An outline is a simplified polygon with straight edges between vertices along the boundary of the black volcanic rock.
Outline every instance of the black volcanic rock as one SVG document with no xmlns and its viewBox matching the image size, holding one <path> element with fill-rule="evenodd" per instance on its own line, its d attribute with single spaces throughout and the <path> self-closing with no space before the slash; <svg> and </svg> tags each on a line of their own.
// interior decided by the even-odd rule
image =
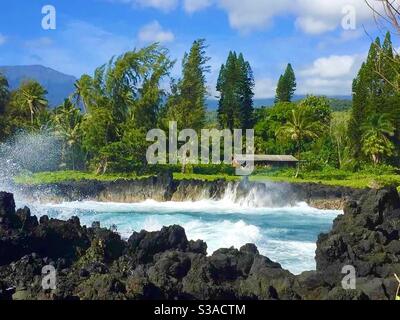
<svg viewBox="0 0 400 320">
<path fill-rule="evenodd" d="M 317 263 L 317 270 L 324 280 L 332 286 L 339 286 L 344 276 L 341 269 L 347 265 L 354 266 L 358 278 L 371 278 L 365 282 L 371 283 L 372 278 L 380 279 L 379 287 L 383 288 L 380 294 L 374 293 L 373 298 L 387 298 L 383 292 L 393 292 L 393 284 L 387 283 L 384 279 L 393 279 L 393 273 L 400 273 L 399 246 L 400 216 L 400 201 L 398 193 L 394 187 L 380 190 L 372 190 L 361 198 L 359 202 L 350 202 L 345 206 L 344 214 L 336 219 L 331 233 L 320 236 L 317 243 L 316 259 Z"/>
<path fill-rule="evenodd" d="M 160 232 L 147 232 L 143 230 L 139 233 L 133 233 L 128 241 L 128 253 L 136 257 L 139 263 L 148 263 L 152 261 L 155 254 L 169 250 L 173 250 L 186 251 L 189 245 L 184 229 L 181 227 L 176 225 L 169 227 L 163 227 Z"/>
<path fill-rule="evenodd" d="M 216 250 L 211 256 L 207 256 L 207 245 L 202 241 L 188 241 L 184 229 L 179 226 L 164 227 L 158 232 L 134 232 L 126 243 L 115 231 L 102 228 L 97 222 L 90 228 L 83 227 L 77 217 L 62 221 L 42 216 L 39 223 L 26 207 L 15 211 L 13 195 L 0 193 L 0 282 L 0 299 L 172 299 L 273 299 L 293 300 L 304 299 L 361 300 L 366 299 L 393 299 L 397 285 L 392 273 L 400 273 L 400 198 L 395 188 L 371 191 L 346 203 L 344 215 L 337 217 L 330 233 L 319 235 L 316 252 L 317 270 L 295 276 L 278 264 L 259 254 L 257 247 L 253 244 L 246 244 L 238 250 L 233 248 Z M 56 269 L 57 287 L 54 291 L 42 289 L 42 267 L 50 265 Z M 346 264 L 354 266 L 357 278 L 355 290 L 344 290 L 341 284 L 343 278 L 342 269 Z"/>
</svg>

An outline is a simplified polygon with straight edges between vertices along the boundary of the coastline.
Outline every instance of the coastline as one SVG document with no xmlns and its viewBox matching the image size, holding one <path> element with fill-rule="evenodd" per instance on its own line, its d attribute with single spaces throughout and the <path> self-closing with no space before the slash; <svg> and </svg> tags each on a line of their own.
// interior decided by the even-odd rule
<svg viewBox="0 0 400 320">
<path fill-rule="evenodd" d="M 260 255 L 255 244 L 247 244 L 239 249 L 219 249 L 210 256 L 206 255 L 207 245 L 204 241 L 188 241 L 184 229 L 179 226 L 164 227 L 160 232 L 134 232 L 126 242 L 113 230 L 102 228 L 97 224 L 87 227 L 82 226 L 78 217 L 73 217 L 66 221 L 31 215 L 29 208 L 16 210 L 13 194 L 0 192 L 0 290 L 0 299 L 29 300 L 61 300 L 66 299 L 99 300 L 105 299 L 122 300 L 128 299 L 143 300 L 163 299 L 174 300 L 218 300 L 222 299 L 239 300 L 247 299 L 256 300 L 391 300 L 398 285 L 392 274 L 400 272 L 398 260 L 400 248 L 398 221 L 400 214 L 400 198 L 396 189 L 371 190 L 358 201 L 352 200 L 346 202 L 343 215 L 337 217 L 330 232 L 318 237 L 316 255 L 316 271 L 307 271 L 295 276 L 267 257 Z M 59 276 L 56 290 L 43 290 L 40 284 L 41 269 L 47 265 L 52 265 Z M 344 290 L 341 285 L 343 278 L 343 266 L 353 265 L 357 272 L 357 290 Z"/>
<path fill-rule="evenodd" d="M 158 176 L 136 179 L 120 179 L 113 181 L 83 180 L 79 181 L 67 181 L 58 183 L 34 185 L 20 184 L 14 184 L 11 189 L 16 194 L 33 201 L 58 203 L 66 201 L 82 201 L 87 200 L 101 202 L 109 202 L 130 203 L 141 202 L 150 199 L 161 202 L 170 201 L 182 202 L 187 201 L 197 201 L 206 199 L 221 200 L 228 195 L 232 201 L 247 201 L 251 197 L 253 202 L 255 197 L 262 204 L 273 206 L 281 206 L 294 205 L 300 202 L 306 202 L 309 206 L 323 210 L 343 210 L 346 201 L 351 198 L 359 199 L 371 189 L 355 189 L 348 187 L 341 187 L 312 183 L 266 182 L 249 182 L 246 178 L 240 182 L 235 182 L 223 180 L 208 181 L 192 179 L 182 180 L 174 180 L 172 174 L 164 174 Z"/>
</svg>

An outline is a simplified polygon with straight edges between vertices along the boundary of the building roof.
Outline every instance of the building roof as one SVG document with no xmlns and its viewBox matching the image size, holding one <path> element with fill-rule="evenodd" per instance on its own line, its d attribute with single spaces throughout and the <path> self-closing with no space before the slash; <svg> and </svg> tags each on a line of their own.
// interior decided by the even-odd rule
<svg viewBox="0 0 400 320">
<path fill-rule="evenodd" d="M 272 162 L 298 162 L 300 161 L 293 156 L 291 155 L 236 155 L 235 158 L 239 161 L 244 161 L 254 159 L 255 162 L 261 162 L 265 161 Z"/>
</svg>

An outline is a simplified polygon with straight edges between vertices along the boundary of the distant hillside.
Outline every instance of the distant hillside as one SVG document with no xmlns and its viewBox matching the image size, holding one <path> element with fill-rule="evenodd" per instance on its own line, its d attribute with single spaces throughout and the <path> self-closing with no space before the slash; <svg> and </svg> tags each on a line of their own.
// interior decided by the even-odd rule
<svg viewBox="0 0 400 320">
<path fill-rule="evenodd" d="M 76 78 L 72 76 L 64 74 L 53 69 L 38 65 L 32 65 L 28 66 L 0 66 L 0 72 L 8 79 L 11 89 L 15 89 L 18 88 L 21 82 L 28 79 L 33 79 L 39 82 L 48 92 L 47 99 L 49 100 L 50 106 L 54 107 L 60 105 L 74 90 L 74 85 Z M 343 96 L 334 96 L 329 97 L 333 111 L 341 111 L 349 109 L 351 106 L 351 97 Z M 268 107 L 274 105 L 274 98 L 267 98 L 263 99 L 254 99 L 254 105 L 256 108 L 261 107 Z M 218 107 L 218 100 L 212 99 L 208 99 L 206 103 L 209 111 L 216 111 Z M 305 96 L 299 95 L 294 97 L 294 101 L 302 100 Z"/>
<path fill-rule="evenodd" d="M 333 96 L 328 98 L 333 111 L 344 111 L 350 109 L 352 104 L 352 98 L 349 96 Z M 274 98 L 267 98 L 263 99 L 254 99 L 254 107 L 258 108 L 263 107 L 269 107 L 274 105 Z M 209 111 L 216 111 L 218 107 L 218 100 L 207 99 L 206 103 Z M 302 95 L 294 96 L 294 101 L 298 101 L 306 97 Z"/>
<path fill-rule="evenodd" d="M 32 65 L 28 66 L 0 66 L 0 72 L 8 79 L 11 90 L 18 88 L 21 82 L 28 79 L 32 79 L 38 81 L 48 92 L 47 99 L 49 100 L 50 106 L 55 107 L 62 103 L 64 99 L 68 97 L 74 90 L 74 85 L 76 78 L 72 76 L 64 74 L 55 70 L 39 65 Z"/>
</svg>

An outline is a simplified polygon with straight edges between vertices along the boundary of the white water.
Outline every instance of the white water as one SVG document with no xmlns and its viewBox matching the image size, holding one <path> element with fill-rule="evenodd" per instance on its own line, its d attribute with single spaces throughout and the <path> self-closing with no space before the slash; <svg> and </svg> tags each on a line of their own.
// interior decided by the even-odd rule
<svg viewBox="0 0 400 320">
<path fill-rule="evenodd" d="M 201 239 L 207 242 L 209 254 L 220 248 L 224 248 L 233 246 L 237 248 L 247 243 L 255 243 L 259 249 L 260 253 L 279 263 L 285 268 L 296 274 L 309 270 L 315 269 L 315 252 L 318 233 L 330 231 L 333 219 L 342 212 L 336 211 L 323 211 L 312 208 L 303 203 L 290 207 L 273 208 L 263 207 L 252 207 L 250 201 L 243 201 L 233 202 L 226 196 L 222 201 L 204 200 L 196 202 L 158 202 L 151 200 L 140 203 L 102 203 L 89 201 L 42 205 L 36 204 L 30 206 L 34 214 L 41 215 L 46 214 L 53 218 L 67 219 L 73 216 L 78 216 L 83 224 L 88 225 L 95 221 L 100 221 L 102 226 L 107 227 L 116 225 L 120 234 L 127 239 L 133 232 L 142 230 L 153 231 L 159 230 L 164 226 L 178 224 L 184 227 L 189 240 Z"/>
</svg>

